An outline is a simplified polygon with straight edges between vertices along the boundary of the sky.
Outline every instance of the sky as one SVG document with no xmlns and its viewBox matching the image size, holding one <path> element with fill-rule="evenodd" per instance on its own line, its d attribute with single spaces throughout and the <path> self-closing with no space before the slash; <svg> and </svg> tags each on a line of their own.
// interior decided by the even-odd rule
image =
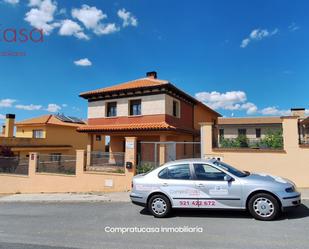
<svg viewBox="0 0 309 249">
<path fill-rule="evenodd" d="M 15 113 L 17 121 L 49 113 L 61 113 L 82 118 L 87 118 L 87 102 L 78 96 L 81 92 L 104 87 L 131 80 L 144 77 L 147 71 L 157 71 L 158 78 L 168 80 L 176 86 L 194 96 L 227 117 L 236 116 L 287 115 L 290 108 L 309 108 L 308 94 L 309 90 L 309 1 L 267 0 L 252 1 L 204 0 L 179 1 L 173 0 L 129 0 L 125 1 L 77 0 L 72 1 L 56 0 L 0 0 L 0 123 L 3 122 L 6 113 Z"/>
</svg>

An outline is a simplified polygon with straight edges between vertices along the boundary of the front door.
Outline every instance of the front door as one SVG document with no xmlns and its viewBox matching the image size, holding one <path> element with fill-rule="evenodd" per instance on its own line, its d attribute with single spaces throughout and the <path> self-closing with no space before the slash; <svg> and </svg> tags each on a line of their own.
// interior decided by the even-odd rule
<svg viewBox="0 0 309 249">
<path fill-rule="evenodd" d="M 203 163 L 197 163 L 193 165 L 196 178 L 195 184 L 198 191 L 199 189 L 199 208 L 241 208 L 241 204 L 242 190 L 241 184 L 236 178 L 232 181 L 226 181 L 225 179 L 226 173 L 210 165 Z"/>
<path fill-rule="evenodd" d="M 164 169 L 159 173 L 160 185 L 160 189 L 169 196 L 172 202 L 172 206 L 176 208 L 182 207 L 183 208 L 198 208 L 198 197 L 199 191 L 196 189 L 195 182 L 193 179 L 192 171 L 189 164 L 175 164 Z"/>
</svg>

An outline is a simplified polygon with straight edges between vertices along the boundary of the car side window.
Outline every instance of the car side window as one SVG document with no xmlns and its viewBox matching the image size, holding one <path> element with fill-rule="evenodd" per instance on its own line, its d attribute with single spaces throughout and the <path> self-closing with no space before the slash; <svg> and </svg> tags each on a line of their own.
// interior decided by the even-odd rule
<svg viewBox="0 0 309 249">
<path fill-rule="evenodd" d="M 170 166 L 166 168 L 159 172 L 158 176 L 162 179 L 170 179 L 187 180 L 192 179 L 191 176 L 190 168 L 189 164 L 182 164 L 180 165 L 176 165 Z"/>
<path fill-rule="evenodd" d="M 164 179 L 168 179 L 168 168 L 164 168 L 166 169 L 161 170 L 158 175 L 159 178 Z"/>
<path fill-rule="evenodd" d="M 194 164 L 195 175 L 196 175 L 197 180 L 201 180 L 218 181 L 224 181 L 224 178 L 226 175 L 227 174 L 207 164 Z"/>
</svg>

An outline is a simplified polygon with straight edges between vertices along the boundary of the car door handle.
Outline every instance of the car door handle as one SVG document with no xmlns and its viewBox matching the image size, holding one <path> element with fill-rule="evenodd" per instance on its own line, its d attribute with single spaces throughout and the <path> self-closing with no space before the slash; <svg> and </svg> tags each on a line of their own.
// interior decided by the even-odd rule
<svg viewBox="0 0 309 249">
<path fill-rule="evenodd" d="M 168 186 L 168 183 L 164 183 L 161 185 L 165 186 Z"/>
<path fill-rule="evenodd" d="M 204 184 L 199 184 L 196 186 L 200 187 L 204 187 Z"/>
</svg>

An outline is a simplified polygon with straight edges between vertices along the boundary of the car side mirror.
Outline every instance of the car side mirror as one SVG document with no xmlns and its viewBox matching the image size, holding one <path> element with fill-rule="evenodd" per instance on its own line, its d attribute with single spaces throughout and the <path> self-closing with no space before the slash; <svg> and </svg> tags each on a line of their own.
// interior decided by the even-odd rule
<svg viewBox="0 0 309 249">
<path fill-rule="evenodd" d="M 230 175 L 225 175 L 224 178 L 225 181 L 229 182 L 234 181 L 234 177 L 233 179 Z"/>
</svg>

